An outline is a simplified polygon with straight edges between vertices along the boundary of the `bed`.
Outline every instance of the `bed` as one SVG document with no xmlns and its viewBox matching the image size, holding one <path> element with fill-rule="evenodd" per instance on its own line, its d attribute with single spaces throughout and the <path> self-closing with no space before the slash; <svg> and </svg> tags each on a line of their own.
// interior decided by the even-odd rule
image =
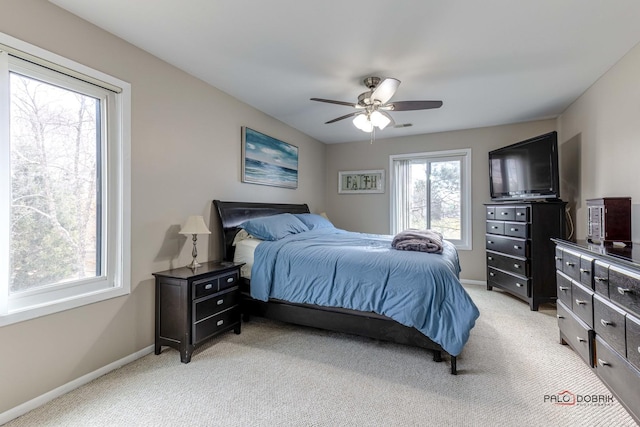
<svg viewBox="0 0 640 427">
<path fill-rule="evenodd" d="M 420 292 L 430 292 L 438 297 L 438 310 L 404 308 L 402 304 L 415 305 L 416 298 L 397 297 L 388 274 L 383 292 L 363 286 L 360 278 L 370 270 L 366 266 L 358 270 L 356 291 L 335 288 L 334 293 L 350 293 L 345 301 L 359 300 L 357 306 L 348 302 L 333 304 L 334 295 L 311 285 L 318 280 L 326 281 L 326 276 L 336 275 L 333 280 L 322 286 L 333 289 L 335 283 L 349 282 L 344 273 L 358 267 L 350 263 L 348 268 L 340 269 L 333 266 L 334 272 L 329 274 L 323 273 L 322 262 L 314 261 L 314 267 L 305 269 L 295 263 L 307 262 L 306 247 L 324 251 L 342 250 L 340 254 L 322 252 L 322 259 L 332 258 L 358 261 L 354 253 L 367 246 L 363 260 L 390 259 L 394 276 L 411 273 L 410 267 L 404 272 L 405 258 L 440 261 L 443 255 L 398 251 L 390 248 L 390 236 L 365 235 L 337 229 L 329 230 L 315 229 L 275 239 L 263 245 L 261 240 L 254 242 L 256 261 L 252 269 L 244 269 L 241 282 L 243 319 L 248 320 L 252 315 L 285 322 L 378 339 L 427 349 L 433 351 L 433 360 L 440 363 L 444 356 L 450 360 L 450 372 L 457 375 L 457 359 L 479 314 L 477 309 L 462 287 L 458 279 L 457 253 L 450 243 L 443 253 L 449 251 L 446 271 L 419 275 L 432 284 L 420 287 Z M 225 261 L 237 261 L 235 244 L 243 231 L 239 226 L 257 219 L 272 219 L 292 214 L 300 217 L 311 216 L 307 204 L 283 204 L 236 202 L 214 200 L 222 235 L 222 256 Z M 381 293 L 396 295 L 388 301 L 369 302 L 369 296 Z M 347 251 L 347 244 L 336 244 L 333 239 L 344 239 L 355 242 L 356 249 Z M 422 320 L 415 322 L 402 318 L 405 313 L 419 312 Z M 278 263 L 288 262 L 285 273 L 276 275 L 276 259 Z M 304 271 L 303 277 L 294 275 L 296 269 Z M 322 277 L 308 276 L 313 269 Z M 340 248 L 327 249 L 327 242 Z M 401 280 L 402 288 L 407 282 L 422 280 Z M 359 238 L 371 239 L 361 245 Z M 442 318 L 435 313 L 446 312 Z M 309 298 L 316 303 L 305 302 Z M 455 335 L 451 339 L 442 336 Z"/>
</svg>

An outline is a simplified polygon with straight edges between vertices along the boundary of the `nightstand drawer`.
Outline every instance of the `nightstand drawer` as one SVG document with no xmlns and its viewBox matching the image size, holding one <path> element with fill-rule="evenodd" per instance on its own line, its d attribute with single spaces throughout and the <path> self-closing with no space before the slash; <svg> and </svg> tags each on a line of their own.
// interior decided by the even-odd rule
<svg viewBox="0 0 640 427">
<path fill-rule="evenodd" d="M 594 298 L 594 328 L 597 334 L 601 335 L 604 340 L 621 355 L 626 356 L 625 329 L 625 313 L 620 309 L 604 299 L 597 294 Z"/>
<path fill-rule="evenodd" d="M 208 278 L 198 280 L 193 282 L 193 299 L 197 299 L 217 292 L 219 291 L 218 283 L 219 283 L 218 276 L 206 277 Z"/>
<path fill-rule="evenodd" d="M 240 309 L 239 305 L 213 316 L 205 319 L 194 324 L 193 329 L 193 337 L 194 345 L 205 339 L 240 322 Z"/>
<path fill-rule="evenodd" d="M 593 331 L 573 314 L 562 302 L 557 303 L 557 318 L 561 336 L 571 347 L 589 366 L 593 366 Z"/>
<path fill-rule="evenodd" d="M 228 274 L 222 275 L 219 278 L 219 290 L 221 291 L 228 288 L 235 286 L 239 278 L 239 275 L 237 271 L 235 271 Z"/>
<path fill-rule="evenodd" d="M 203 299 L 198 300 L 194 302 L 194 319 L 196 322 L 206 318 L 239 304 L 240 299 L 240 295 L 237 291 L 237 287 L 225 291 Z"/>
</svg>

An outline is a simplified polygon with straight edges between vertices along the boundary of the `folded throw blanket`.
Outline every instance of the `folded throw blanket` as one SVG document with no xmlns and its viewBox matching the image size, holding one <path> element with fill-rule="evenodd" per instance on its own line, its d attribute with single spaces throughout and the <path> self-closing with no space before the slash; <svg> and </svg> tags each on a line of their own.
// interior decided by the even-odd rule
<svg viewBox="0 0 640 427">
<path fill-rule="evenodd" d="M 392 248 L 399 250 L 403 250 L 418 251 L 432 253 L 442 253 L 443 249 L 442 238 L 443 240 L 442 234 L 437 231 L 429 229 L 425 230 L 409 229 L 401 232 L 395 235 L 392 241 Z"/>
</svg>

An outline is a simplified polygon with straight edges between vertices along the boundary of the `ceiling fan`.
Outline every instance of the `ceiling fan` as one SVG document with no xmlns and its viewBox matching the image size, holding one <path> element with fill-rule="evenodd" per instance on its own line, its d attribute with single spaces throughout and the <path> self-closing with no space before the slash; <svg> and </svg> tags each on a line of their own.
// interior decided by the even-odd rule
<svg viewBox="0 0 640 427">
<path fill-rule="evenodd" d="M 369 90 L 360 94 L 357 103 L 346 102 L 319 98 L 312 98 L 309 100 L 353 107 L 358 110 L 325 122 L 325 124 L 331 124 L 350 117 L 354 117 L 353 122 L 355 126 L 365 132 L 373 132 L 375 126 L 381 130 L 384 129 L 387 125 L 395 123 L 388 111 L 402 111 L 419 110 L 440 108 L 444 103 L 441 101 L 404 101 L 388 102 L 395 93 L 400 83 L 398 79 L 392 78 L 366 77 L 363 82 Z"/>
</svg>

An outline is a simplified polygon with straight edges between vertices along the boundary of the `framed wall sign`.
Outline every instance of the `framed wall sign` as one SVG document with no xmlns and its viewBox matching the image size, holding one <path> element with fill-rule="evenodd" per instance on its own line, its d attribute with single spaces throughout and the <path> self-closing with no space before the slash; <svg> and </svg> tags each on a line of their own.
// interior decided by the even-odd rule
<svg viewBox="0 0 640 427">
<path fill-rule="evenodd" d="M 338 171 L 338 193 L 343 194 L 361 194 L 384 193 L 385 189 L 385 170 L 362 170 L 358 171 Z"/>
<path fill-rule="evenodd" d="M 298 147 L 263 134 L 247 127 L 242 127 L 242 182 L 290 188 L 298 188 Z"/>
</svg>

